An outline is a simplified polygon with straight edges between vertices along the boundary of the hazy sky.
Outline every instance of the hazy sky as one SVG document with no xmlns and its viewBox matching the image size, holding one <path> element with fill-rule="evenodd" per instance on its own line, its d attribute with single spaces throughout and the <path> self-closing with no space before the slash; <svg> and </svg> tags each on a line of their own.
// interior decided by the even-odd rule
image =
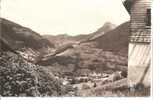
<svg viewBox="0 0 153 100">
<path fill-rule="evenodd" d="M 20 24 L 26 27 L 28 27 L 37 32 L 41 34 L 54 34 L 52 35 L 62 34 L 66 33 L 70 35 L 85 34 L 87 34 L 93 32 L 103 25 L 106 22 L 110 22 L 117 25 L 129 20 L 129 16 L 122 4 L 122 0 L 2 0 L 1 5 L 1 16 L 8 19 Z"/>
</svg>

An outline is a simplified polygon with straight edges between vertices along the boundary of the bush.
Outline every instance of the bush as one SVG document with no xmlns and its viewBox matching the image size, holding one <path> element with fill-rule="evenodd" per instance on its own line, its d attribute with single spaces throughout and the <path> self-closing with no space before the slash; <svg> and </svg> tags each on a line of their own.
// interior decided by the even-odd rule
<svg viewBox="0 0 153 100">
<path fill-rule="evenodd" d="M 60 81 L 54 78 L 54 74 L 53 76 L 45 67 L 32 64 L 25 61 L 21 58 L 14 54 L 9 52 L 1 52 L 0 55 L 0 95 L 3 96 L 60 96 L 64 94 L 65 94 L 65 90 Z"/>
</svg>

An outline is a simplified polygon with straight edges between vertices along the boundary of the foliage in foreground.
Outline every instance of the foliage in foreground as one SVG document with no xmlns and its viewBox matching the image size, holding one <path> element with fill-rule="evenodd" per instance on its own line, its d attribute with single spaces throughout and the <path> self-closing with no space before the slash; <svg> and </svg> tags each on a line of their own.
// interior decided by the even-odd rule
<svg viewBox="0 0 153 100">
<path fill-rule="evenodd" d="M 47 68 L 29 63 L 25 61 L 21 58 L 14 54 L 9 52 L 1 52 L 0 55 L 0 95 L 3 96 L 61 96 L 65 94 L 66 93 L 65 88 L 61 83 L 59 80 L 55 79 L 53 74 L 47 70 Z"/>
</svg>

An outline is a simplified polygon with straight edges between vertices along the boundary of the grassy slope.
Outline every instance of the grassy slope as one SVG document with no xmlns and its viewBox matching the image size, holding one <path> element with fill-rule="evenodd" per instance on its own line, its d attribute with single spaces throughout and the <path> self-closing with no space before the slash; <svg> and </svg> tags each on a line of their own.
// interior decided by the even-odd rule
<svg viewBox="0 0 153 100">
<path fill-rule="evenodd" d="M 1 34 L 2 38 L 3 38 L 8 41 L 8 42 L 12 48 L 17 49 L 19 49 L 23 47 L 29 47 L 35 49 L 39 49 L 44 46 L 48 46 L 53 47 L 53 44 L 46 39 L 45 40 L 42 36 L 30 29 L 22 26 L 11 21 L 1 18 Z"/>
</svg>

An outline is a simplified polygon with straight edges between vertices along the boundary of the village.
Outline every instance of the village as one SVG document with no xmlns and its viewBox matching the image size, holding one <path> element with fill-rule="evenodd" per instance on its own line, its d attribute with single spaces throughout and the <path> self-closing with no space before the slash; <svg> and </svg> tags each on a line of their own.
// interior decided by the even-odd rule
<svg viewBox="0 0 153 100">
<path fill-rule="evenodd" d="M 103 26 L 96 30 L 95 32 L 85 35 L 70 36 L 66 34 L 54 36 L 50 35 L 40 35 L 39 33 L 35 32 L 30 29 L 15 23 L 15 22 L 8 20 L 4 18 L 0 18 L 0 22 L 2 23 L 2 36 L 0 36 L 0 41 L 2 44 L 0 50 L 0 80 L 2 80 L 0 84 L 0 96 L 59 96 L 149 96 L 150 94 L 151 83 L 150 72 L 151 67 L 150 66 L 151 60 L 150 53 L 151 47 L 150 49 L 151 38 L 150 40 L 151 26 L 151 7 L 150 9 L 151 0 L 125 0 L 122 6 L 126 9 L 132 20 L 119 24 L 121 25 L 116 26 L 112 23 L 108 22 L 104 23 Z"/>
</svg>

